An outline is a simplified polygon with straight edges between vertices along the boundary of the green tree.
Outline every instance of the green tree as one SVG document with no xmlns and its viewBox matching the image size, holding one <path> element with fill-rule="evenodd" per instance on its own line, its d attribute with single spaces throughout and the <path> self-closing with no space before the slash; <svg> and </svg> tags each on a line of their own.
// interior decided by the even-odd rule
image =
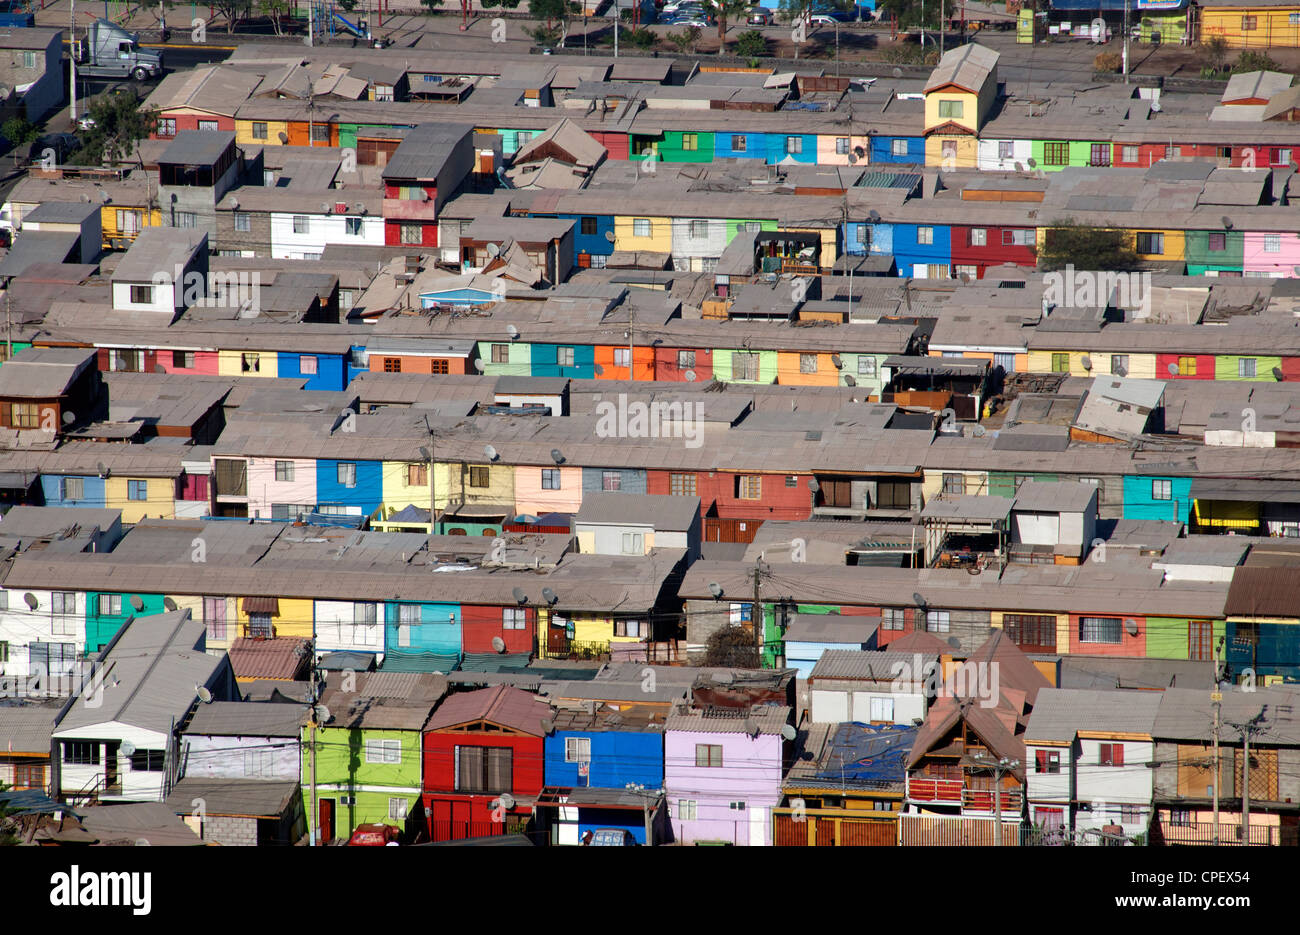
<svg viewBox="0 0 1300 935">
<path fill-rule="evenodd" d="M 0 127 L 0 135 L 13 146 L 17 146 L 26 143 L 32 142 L 40 136 L 40 129 L 21 116 L 14 116 L 5 121 Z"/>
<path fill-rule="evenodd" d="M 644 27 L 636 27 L 627 29 L 623 36 L 623 41 L 635 48 L 644 50 L 652 48 L 656 41 L 656 36 L 652 31 Z"/>
<path fill-rule="evenodd" d="M 421 5 L 430 13 L 434 12 L 436 8 L 441 7 L 443 0 L 420 0 Z"/>
<path fill-rule="evenodd" d="M 529 12 L 532 18 L 543 21 L 548 29 L 558 26 L 567 27 L 568 22 L 579 12 L 578 4 L 569 0 L 529 0 Z"/>
<path fill-rule="evenodd" d="M 237 25 L 247 20 L 253 10 L 253 0 L 211 0 L 210 5 L 214 12 L 220 15 L 226 20 L 226 33 L 233 33 Z"/>
<path fill-rule="evenodd" d="M 1202 41 L 1202 47 L 1211 67 L 1216 71 L 1221 71 L 1227 59 L 1229 48 L 1226 38 L 1221 35 L 1214 35 Z"/>
<path fill-rule="evenodd" d="M 693 53 L 703 32 L 699 26 L 690 26 L 677 33 L 669 33 L 664 37 L 682 53 Z"/>
<path fill-rule="evenodd" d="M 123 161 L 135 153 L 139 141 L 148 138 L 156 126 L 157 113 L 155 109 L 142 110 L 135 94 L 121 92 L 104 96 L 89 107 L 89 113 L 94 125 L 80 136 L 82 147 L 69 161 L 83 165 L 98 165 Z"/>
<path fill-rule="evenodd" d="M 293 11 L 293 5 L 292 0 L 258 0 L 258 12 L 269 20 L 276 36 L 284 36 L 283 18 L 291 15 Z M 356 0 L 350 0 L 355 4 Z"/>
<path fill-rule="evenodd" d="M 704 0 L 704 8 L 708 14 L 716 18 L 719 43 L 719 55 L 725 51 L 726 43 L 726 32 L 730 21 L 734 18 L 744 17 L 750 6 L 749 0 Z"/>
<path fill-rule="evenodd" d="M 1080 270 L 1122 271 L 1135 269 L 1139 264 L 1139 259 L 1127 240 L 1124 231 L 1097 228 L 1077 223 L 1071 218 L 1051 222 L 1045 233 L 1042 248 L 1038 251 L 1037 264 L 1039 271 L 1050 271 L 1062 269 L 1068 265 Z"/>
<path fill-rule="evenodd" d="M 745 58 L 755 58 L 767 55 L 767 40 L 763 33 L 757 30 L 748 30 L 737 35 L 736 48 L 736 54 Z"/>
<path fill-rule="evenodd" d="M 335 0 L 336 4 L 346 12 L 353 12 L 358 5 L 359 0 Z"/>
<path fill-rule="evenodd" d="M 1237 61 L 1231 69 L 1236 73 L 1244 73 L 1256 71 L 1280 71 L 1281 67 L 1278 63 L 1270 58 L 1267 54 L 1252 50 L 1241 52 Z"/>
</svg>

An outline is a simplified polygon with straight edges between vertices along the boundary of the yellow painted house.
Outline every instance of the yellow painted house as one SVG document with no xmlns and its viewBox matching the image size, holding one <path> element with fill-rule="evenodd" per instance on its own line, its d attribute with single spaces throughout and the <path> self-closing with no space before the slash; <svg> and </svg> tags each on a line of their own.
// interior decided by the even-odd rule
<svg viewBox="0 0 1300 935">
<path fill-rule="evenodd" d="M 236 142 L 241 145 L 264 146 L 273 146 L 286 145 L 290 128 L 288 121 L 256 121 L 249 119 L 235 118 L 235 126 Z"/>
<path fill-rule="evenodd" d="M 222 376 L 268 377 L 273 378 L 278 377 L 278 354 L 273 351 L 264 351 L 220 350 L 218 356 L 218 374 Z"/>
<path fill-rule="evenodd" d="M 1199 8 L 1201 42 L 1216 36 L 1224 38 L 1233 49 L 1259 48 L 1300 48 L 1300 3 L 1270 5 L 1248 2 L 1237 4 L 1220 0 L 1212 0 Z"/>
<path fill-rule="evenodd" d="M 669 217 L 640 216 L 615 216 L 614 231 L 615 236 L 614 251 L 658 252 L 668 254 L 672 253 L 672 223 Z"/>
<path fill-rule="evenodd" d="M 841 384 L 841 370 L 835 367 L 832 353 L 806 353 L 779 351 L 777 355 L 777 383 L 783 385 L 816 386 L 835 386 Z"/>
<path fill-rule="evenodd" d="M 314 602 L 310 599 L 286 598 L 273 599 L 277 605 L 276 612 L 270 615 L 275 638 L 292 637 L 314 639 Z M 250 620 L 245 599 L 237 601 L 236 613 L 233 619 L 236 626 L 227 628 L 231 639 L 252 635 L 249 631 Z"/>
<path fill-rule="evenodd" d="M 1059 350 L 1044 349 L 1029 351 L 1027 371 L 1031 373 L 1067 373 L 1072 376 L 1086 377 L 1112 373 L 1112 354 L 1105 352 L 1088 352 L 1063 349 Z M 1136 379 L 1156 379 L 1156 354 L 1128 353 L 1127 376 Z M 1082 359 L 1086 356 L 1090 359 L 1091 369 L 1084 366 Z"/>
<path fill-rule="evenodd" d="M 155 477 L 150 478 L 113 475 L 105 480 L 105 499 L 107 508 L 121 510 L 121 521 L 125 524 L 134 524 L 145 518 L 174 518 L 176 492 L 174 479 Z"/>
<path fill-rule="evenodd" d="M 922 497 L 927 502 L 944 492 L 949 496 L 966 495 L 988 495 L 988 474 L 984 471 L 925 469 L 923 476 Z"/>
<path fill-rule="evenodd" d="M 996 102 L 998 87 L 997 67 L 998 53 L 986 47 L 971 43 L 947 52 L 933 71 L 925 88 L 925 109 L 926 165 L 952 168 L 977 167 L 978 133 Z"/>
</svg>

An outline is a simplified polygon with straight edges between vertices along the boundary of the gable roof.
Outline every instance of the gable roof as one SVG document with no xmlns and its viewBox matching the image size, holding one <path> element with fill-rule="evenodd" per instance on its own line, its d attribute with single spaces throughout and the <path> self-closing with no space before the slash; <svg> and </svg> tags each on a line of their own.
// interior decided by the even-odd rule
<svg viewBox="0 0 1300 935">
<path fill-rule="evenodd" d="M 972 92 L 978 92 L 996 65 L 1000 55 L 995 51 L 974 42 L 946 52 L 932 73 L 923 90 L 927 93 L 950 84 Z"/>
<path fill-rule="evenodd" d="M 475 691 L 454 694 L 442 703 L 426 725 L 426 731 L 446 730 L 480 720 L 537 737 L 544 737 L 549 731 L 542 725 L 551 715 L 553 708 L 533 694 L 505 684 Z"/>
<path fill-rule="evenodd" d="M 606 149 L 595 138 L 566 117 L 550 127 L 519 149 L 513 157 L 513 164 L 517 165 L 536 160 L 533 154 L 549 143 L 572 158 L 569 161 L 578 166 L 586 168 L 593 168 L 601 163 L 606 155 Z"/>
</svg>

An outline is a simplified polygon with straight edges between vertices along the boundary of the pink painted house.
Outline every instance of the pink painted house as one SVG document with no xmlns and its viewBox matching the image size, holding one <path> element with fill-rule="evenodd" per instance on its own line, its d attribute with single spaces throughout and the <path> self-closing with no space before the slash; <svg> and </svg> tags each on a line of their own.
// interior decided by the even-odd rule
<svg viewBox="0 0 1300 935">
<path fill-rule="evenodd" d="M 514 489 L 515 493 L 515 507 L 518 513 L 532 514 L 540 516 L 550 513 L 576 513 L 582 504 L 582 467 L 562 467 L 552 464 L 547 466 L 523 465 L 515 467 Z"/>
<path fill-rule="evenodd" d="M 694 710 L 669 715 L 665 725 L 665 789 L 675 841 L 680 843 L 719 842 L 745 846 L 772 845 L 772 809 L 780 803 L 782 780 L 792 757 L 793 743 L 782 732 L 792 721 L 792 708 L 779 705 L 756 705 L 751 708 Z"/>
<path fill-rule="evenodd" d="M 248 516 L 260 515 L 264 519 L 294 519 L 299 511 L 310 512 L 317 502 L 316 463 L 313 459 L 282 459 L 255 457 L 249 459 L 247 471 Z"/>
<path fill-rule="evenodd" d="M 1243 274 L 1247 276 L 1254 274 L 1275 277 L 1292 278 L 1297 276 L 1296 267 L 1300 266 L 1300 235 L 1289 232 L 1247 232 L 1243 236 Z"/>
</svg>

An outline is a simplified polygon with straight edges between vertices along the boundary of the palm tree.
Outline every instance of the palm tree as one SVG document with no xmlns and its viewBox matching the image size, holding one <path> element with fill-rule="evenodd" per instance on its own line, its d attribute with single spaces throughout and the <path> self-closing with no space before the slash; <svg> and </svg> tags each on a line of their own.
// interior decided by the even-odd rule
<svg viewBox="0 0 1300 935">
<path fill-rule="evenodd" d="M 725 51 L 726 43 L 726 33 L 729 22 L 733 17 L 743 16 L 748 10 L 751 4 L 748 0 L 706 0 L 705 8 L 708 13 L 716 18 L 717 22 L 719 43 L 719 55 Z"/>
</svg>

